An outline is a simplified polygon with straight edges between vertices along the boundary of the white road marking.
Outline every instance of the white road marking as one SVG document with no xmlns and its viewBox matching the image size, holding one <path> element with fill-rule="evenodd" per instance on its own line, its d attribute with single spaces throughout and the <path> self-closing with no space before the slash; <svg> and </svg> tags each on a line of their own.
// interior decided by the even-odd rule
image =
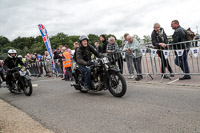
<svg viewBox="0 0 200 133">
<path fill-rule="evenodd" d="M 171 84 L 179 80 L 179 78 L 176 79 L 172 81 L 167 83 L 167 84 Z"/>
<path fill-rule="evenodd" d="M 32 84 L 32 87 L 38 87 L 38 84 Z"/>
<path fill-rule="evenodd" d="M 44 79 L 46 80 L 41 80 L 31 81 L 34 82 L 42 82 L 49 81 L 58 80 L 62 80 L 60 79 L 46 79 L 48 80 Z"/>
</svg>

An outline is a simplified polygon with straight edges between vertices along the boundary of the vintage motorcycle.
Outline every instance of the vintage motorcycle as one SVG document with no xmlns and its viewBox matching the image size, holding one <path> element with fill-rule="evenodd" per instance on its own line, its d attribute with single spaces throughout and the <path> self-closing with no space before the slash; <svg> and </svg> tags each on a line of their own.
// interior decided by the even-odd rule
<svg viewBox="0 0 200 133">
<path fill-rule="evenodd" d="M 87 93 L 89 91 L 96 91 L 109 90 L 112 95 L 116 97 L 121 97 L 125 95 L 127 88 L 126 82 L 125 79 L 116 65 L 112 65 L 108 57 L 105 57 L 101 58 L 96 58 L 93 62 L 94 65 L 93 65 L 89 67 L 92 67 L 91 72 L 91 89 L 89 90 L 85 90 L 84 87 L 84 76 L 82 72 L 82 71 L 79 70 L 79 66 L 77 64 L 74 70 L 73 75 L 75 80 L 75 84 L 72 83 L 71 86 L 74 86 L 76 90 Z"/>
<path fill-rule="evenodd" d="M 32 85 L 28 70 L 28 68 L 26 67 L 16 67 L 12 69 L 8 69 L 7 71 L 11 71 L 12 73 L 13 78 L 12 78 L 11 82 L 12 86 L 9 86 L 9 91 L 12 93 L 19 93 L 23 91 L 23 92 L 26 96 L 30 96 L 32 93 Z"/>
</svg>

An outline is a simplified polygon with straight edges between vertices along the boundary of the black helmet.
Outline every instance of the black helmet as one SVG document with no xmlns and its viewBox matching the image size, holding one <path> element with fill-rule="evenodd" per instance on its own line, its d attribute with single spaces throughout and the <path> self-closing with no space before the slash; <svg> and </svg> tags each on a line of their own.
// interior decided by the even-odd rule
<svg viewBox="0 0 200 133">
<path fill-rule="evenodd" d="M 88 42 L 89 39 L 87 35 L 81 35 L 79 38 L 80 44 L 83 40 L 87 40 Z"/>
</svg>

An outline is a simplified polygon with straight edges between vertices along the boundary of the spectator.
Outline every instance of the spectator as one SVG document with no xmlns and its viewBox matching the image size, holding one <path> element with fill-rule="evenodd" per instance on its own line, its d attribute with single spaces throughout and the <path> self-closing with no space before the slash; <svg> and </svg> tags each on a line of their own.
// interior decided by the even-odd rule
<svg viewBox="0 0 200 133">
<path fill-rule="evenodd" d="M 0 75 L 1 77 L 0 82 L 0 86 L 1 88 L 1 83 L 4 81 L 6 81 L 5 77 L 5 73 L 3 68 L 3 64 L 0 60 Z M 2 82 L 1 80 L 2 78 Z"/>
<path fill-rule="evenodd" d="M 108 57 L 109 55 L 112 59 L 112 62 L 111 63 L 115 65 L 116 65 L 116 62 L 118 62 L 119 69 L 121 70 L 121 73 L 123 73 L 123 62 L 122 58 L 121 53 L 117 52 L 119 50 L 119 46 L 118 45 L 115 41 L 115 38 L 114 37 L 110 37 L 108 40 L 109 44 L 108 42 L 106 50 L 108 54 Z"/>
<path fill-rule="evenodd" d="M 125 57 L 127 64 L 128 69 L 130 76 L 127 78 L 131 79 L 134 78 L 134 72 L 133 59 L 133 55 L 131 51 L 129 50 L 131 46 L 132 45 L 128 43 L 127 36 L 130 34 L 126 33 L 124 35 L 124 39 L 126 40 L 124 46 L 123 47 L 123 51 L 126 51 L 125 56 Z"/>
<path fill-rule="evenodd" d="M 42 55 L 36 53 L 34 54 L 36 58 L 36 62 L 37 62 L 41 61 L 43 57 L 42 56 Z"/>
<path fill-rule="evenodd" d="M 45 63 L 44 64 L 45 66 L 44 67 L 46 74 L 46 76 L 50 76 L 48 77 L 52 76 L 52 72 L 51 63 L 51 58 L 48 52 L 49 51 L 45 51 L 45 55 L 43 56 L 44 58 Z"/>
<path fill-rule="evenodd" d="M 95 47 L 98 52 L 102 52 L 102 48 L 100 44 L 99 46 L 99 42 L 100 41 L 96 40 L 94 42 Z"/>
<path fill-rule="evenodd" d="M 79 43 L 78 42 L 74 42 L 74 47 L 75 49 L 79 47 Z"/>
<path fill-rule="evenodd" d="M 101 49 L 102 53 L 106 53 L 106 50 L 108 42 L 105 36 L 106 35 L 101 34 L 103 35 L 100 35 L 100 40 L 103 44 L 102 51 Z"/>
<path fill-rule="evenodd" d="M 65 76 L 64 76 L 63 80 L 68 81 L 68 80 L 72 80 L 72 76 L 71 63 L 72 65 L 70 54 L 66 49 L 66 47 L 64 47 L 62 48 L 63 52 L 63 57 L 62 58 L 63 62 L 64 72 Z"/>
<path fill-rule="evenodd" d="M 184 51 L 182 56 L 178 56 L 176 52 L 175 64 L 181 68 L 181 70 L 186 74 L 181 78 L 178 79 L 180 80 L 184 80 L 191 79 L 191 76 L 189 75 L 190 71 L 189 69 L 188 62 L 187 58 L 189 50 L 189 43 L 184 43 L 180 44 L 177 45 L 177 43 L 174 48 L 177 49 L 184 49 Z M 173 39 L 173 43 L 176 43 L 185 41 L 189 40 L 187 38 L 187 35 L 185 29 L 183 28 L 179 25 L 179 21 L 177 20 L 173 20 L 171 23 L 171 28 L 175 30 L 173 35 L 172 37 Z"/>
<path fill-rule="evenodd" d="M 23 59 L 22 55 L 18 55 L 17 57 L 25 64 L 25 60 Z M 18 64 L 18 67 L 21 67 L 21 64 Z"/>
<path fill-rule="evenodd" d="M 74 46 L 75 50 L 73 58 L 73 59 L 76 63 L 76 54 L 77 50 L 79 47 L 79 43 L 78 42 L 74 42 Z"/>
<path fill-rule="evenodd" d="M 60 49 L 58 47 L 55 51 L 54 49 L 54 58 L 56 66 L 56 68 L 58 71 L 59 76 L 62 77 L 62 72 L 63 68 L 62 63 L 62 53 Z"/>
<path fill-rule="evenodd" d="M 71 59 L 72 57 L 72 53 L 70 48 L 66 45 L 65 44 L 66 50 L 70 55 Z"/>
<path fill-rule="evenodd" d="M 43 58 L 40 54 L 35 53 L 34 56 L 35 54 L 36 61 L 36 65 L 38 76 L 39 77 L 41 77 L 41 73 L 42 75 L 43 73 L 42 65 L 40 61 L 42 61 L 42 57 Z"/>
<path fill-rule="evenodd" d="M 128 34 L 127 39 L 128 41 L 125 46 L 124 49 L 125 50 L 130 53 L 131 53 L 133 57 L 133 61 L 137 74 L 137 78 L 134 79 L 137 81 L 138 81 L 142 79 L 143 78 L 142 74 L 142 70 L 141 63 L 142 54 L 140 50 L 140 46 L 138 41 L 129 35 Z"/>
<path fill-rule="evenodd" d="M 59 54 L 63 52 L 62 51 L 63 45 L 59 45 L 59 48 L 58 46 L 57 51 Z"/>
<path fill-rule="evenodd" d="M 172 73 L 173 73 L 173 72 L 170 65 L 167 58 L 166 60 L 165 57 L 163 53 L 163 50 L 167 48 L 166 45 L 167 47 L 166 43 L 167 45 L 168 41 L 166 33 L 165 33 L 163 28 L 161 28 L 159 23 L 155 23 L 154 25 L 154 29 L 151 35 L 152 42 L 153 46 L 156 46 L 158 50 L 157 54 L 158 54 L 161 60 L 162 65 L 161 67 L 161 71 L 163 75 L 165 72 L 165 68 L 168 68 L 169 72 Z M 168 78 L 167 75 L 164 75 L 164 78 Z M 171 74 L 172 77 L 175 75 Z"/>
</svg>

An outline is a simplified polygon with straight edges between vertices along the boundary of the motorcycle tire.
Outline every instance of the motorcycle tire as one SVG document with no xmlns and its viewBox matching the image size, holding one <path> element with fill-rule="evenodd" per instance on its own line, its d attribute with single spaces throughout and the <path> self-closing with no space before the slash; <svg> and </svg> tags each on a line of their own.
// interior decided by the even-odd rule
<svg viewBox="0 0 200 133">
<path fill-rule="evenodd" d="M 87 93 L 89 91 L 81 89 L 80 92 L 83 93 Z"/>
<path fill-rule="evenodd" d="M 28 81 L 26 82 L 28 82 L 28 86 L 26 87 L 24 87 L 23 91 L 26 96 L 31 96 L 32 92 L 32 84 L 30 80 Z"/>
<path fill-rule="evenodd" d="M 8 91 L 9 89 L 10 93 L 15 93 L 14 90 L 13 90 L 9 88 Z"/>
<path fill-rule="evenodd" d="M 108 82 L 108 89 L 111 94 L 116 97 L 121 97 L 125 95 L 127 89 L 127 85 L 125 79 L 121 73 L 119 72 L 111 72 L 110 75 L 110 80 Z M 117 93 L 117 89 L 119 86 L 119 82 L 121 82 L 121 87 L 122 87 L 120 91 L 118 92 Z"/>
</svg>

